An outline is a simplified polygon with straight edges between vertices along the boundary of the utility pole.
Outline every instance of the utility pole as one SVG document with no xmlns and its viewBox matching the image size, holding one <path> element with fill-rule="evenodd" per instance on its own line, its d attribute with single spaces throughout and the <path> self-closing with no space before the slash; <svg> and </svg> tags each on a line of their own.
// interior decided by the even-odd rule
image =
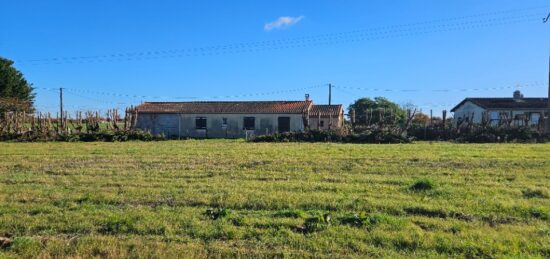
<svg viewBox="0 0 550 259">
<path fill-rule="evenodd" d="M 548 82 L 548 100 L 547 107 L 545 124 L 546 124 L 545 130 L 546 132 L 550 132 L 550 55 L 549 57 L 549 61 Z M 544 18 L 543 19 L 543 23 L 547 23 L 550 19 L 550 13 Z"/>
<path fill-rule="evenodd" d="M 548 82 L 548 94 L 547 98 L 548 98 L 547 102 L 547 107 L 545 123 L 545 132 L 550 132 L 550 55 L 549 57 L 549 61 Z M 550 17 L 550 14 L 549 15 Z"/>
<path fill-rule="evenodd" d="M 329 85 L 329 99 L 328 104 L 331 105 L 332 91 L 332 84 L 329 83 L 328 87 Z"/>
<path fill-rule="evenodd" d="M 59 127 L 62 132 L 64 129 L 64 120 L 63 101 L 63 88 L 59 88 L 60 106 L 60 122 L 58 122 Z"/>
</svg>

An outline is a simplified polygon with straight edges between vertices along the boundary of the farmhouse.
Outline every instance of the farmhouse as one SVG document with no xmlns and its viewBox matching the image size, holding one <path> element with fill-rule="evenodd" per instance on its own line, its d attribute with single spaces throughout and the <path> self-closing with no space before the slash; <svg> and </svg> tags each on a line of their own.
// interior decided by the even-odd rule
<svg viewBox="0 0 550 259">
<path fill-rule="evenodd" d="M 339 128 L 343 126 L 344 118 L 344 113 L 342 105 L 315 105 L 307 96 L 305 101 L 216 101 L 194 102 L 146 102 L 136 107 L 137 119 L 136 128 L 150 131 L 154 134 L 163 134 L 168 137 L 217 138 L 238 138 L 248 136 L 252 134 L 256 135 L 271 134 L 277 132 L 304 131 L 306 128 L 326 130 Z"/>
<path fill-rule="evenodd" d="M 515 91 L 512 98 L 466 98 L 451 110 L 454 114 L 454 121 L 455 125 L 459 125 L 465 121 L 476 124 L 486 122 L 492 125 L 498 125 L 502 122 L 507 122 L 517 126 L 524 126 L 528 125 L 533 126 L 542 125 L 543 119 L 548 109 L 548 98 L 525 98 L 520 91 Z"/>
</svg>

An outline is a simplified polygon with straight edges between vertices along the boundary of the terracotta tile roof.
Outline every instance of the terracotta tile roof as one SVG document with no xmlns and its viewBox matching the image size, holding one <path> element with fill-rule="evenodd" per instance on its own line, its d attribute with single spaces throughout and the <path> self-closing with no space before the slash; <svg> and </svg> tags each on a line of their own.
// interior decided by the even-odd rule
<svg viewBox="0 0 550 259">
<path fill-rule="evenodd" d="M 343 109 L 342 105 L 312 105 L 312 107 L 310 111 L 310 117 L 317 117 L 320 113 L 321 117 L 327 117 L 331 116 L 335 117 L 340 115 L 342 113 Z"/>
<path fill-rule="evenodd" d="M 469 101 L 485 109 L 544 109 L 548 107 L 548 98 L 523 98 L 519 99 L 509 98 L 466 98 L 451 110 L 452 113 L 457 110 L 460 106 Z"/>
<path fill-rule="evenodd" d="M 312 101 L 232 101 L 228 102 L 220 101 L 212 102 L 208 101 L 206 102 L 146 102 L 136 107 L 137 111 L 140 113 L 177 113 L 200 114 L 234 113 L 235 114 L 253 114 L 255 113 L 260 114 L 264 113 L 271 114 L 279 113 L 286 114 L 301 114 L 312 106 Z"/>
</svg>

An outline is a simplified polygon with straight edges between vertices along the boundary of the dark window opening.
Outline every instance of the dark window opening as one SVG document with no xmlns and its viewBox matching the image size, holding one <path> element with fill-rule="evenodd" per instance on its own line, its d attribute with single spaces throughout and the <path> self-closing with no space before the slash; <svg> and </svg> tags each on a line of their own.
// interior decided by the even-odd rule
<svg viewBox="0 0 550 259">
<path fill-rule="evenodd" d="M 281 132 L 289 132 L 290 130 L 290 117 L 278 117 L 278 131 Z"/>
<path fill-rule="evenodd" d="M 320 127 L 324 127 L 324 122 L 322 119 L 320 122 Z"/>
<path fill-rule="evenodd" d="M 255 117 L 244 117 L 244 129 L 247 130 L 254 130 L 255 128 Z"/>
<path fill-rule="evenodd" d="M 228 121 L 227 123 L 227 118 L 222 118 L 222 127 L 227 127 Z"/>
<path fill-rule="evenodd" d="M 195 123 L 196 125 L 196 129 L 206 129 L 207 127 L 207 118 L 205 117 L 196 117 Z"/>
</svg>

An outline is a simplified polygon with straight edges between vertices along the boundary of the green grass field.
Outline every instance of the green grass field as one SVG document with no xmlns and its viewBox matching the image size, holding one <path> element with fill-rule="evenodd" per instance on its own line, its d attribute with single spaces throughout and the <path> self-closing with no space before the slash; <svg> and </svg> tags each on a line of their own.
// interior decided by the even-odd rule
<svg viewBox="0 0 550 259">
<path fill-rule="evenodd" d="M 529 145 L 510 144 L 465 145 L 446 143 L 421 143 L 402 145 L 309 144 L 293 143 L 248 143 L 238 140 L 107 143 L 0 143 L 0 236 L 9 237 L 13 242 L 0 249 L 0 257 L 72 256 L 77 257 L 101 256 L 124 257 L 227 257 L 323 257 L 408 256 L 412 257 L 475 256 L 550 257 L 550 144 Z"/>
</svg>

